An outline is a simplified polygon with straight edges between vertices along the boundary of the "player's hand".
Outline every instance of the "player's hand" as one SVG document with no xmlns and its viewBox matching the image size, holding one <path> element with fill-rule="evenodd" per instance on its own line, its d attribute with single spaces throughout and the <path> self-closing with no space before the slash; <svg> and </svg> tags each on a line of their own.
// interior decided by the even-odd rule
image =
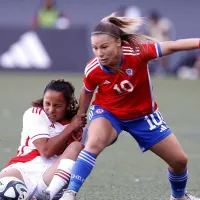
<svg viewBox="0 0 200 200">
<path fill-rule="evenodd" d="M 74 117 L 71 122 L 70 125 L 72 126 L 73 130 L 74 131 L 78 131 L 84 127 L 86 127 L 84 126 L 88 123 L 87 122 L 86 114 L 81 113 L 83 114 L 78 114 L 75 116 Z"/>
<path fill-rule="evenodd" d="M 77 131 L 75 131 L 72 133 L 72 137 L 74 141 L 79 141 L 80 142 L 82 138 L 83 130 L 82 128 Z"/>
</svg>

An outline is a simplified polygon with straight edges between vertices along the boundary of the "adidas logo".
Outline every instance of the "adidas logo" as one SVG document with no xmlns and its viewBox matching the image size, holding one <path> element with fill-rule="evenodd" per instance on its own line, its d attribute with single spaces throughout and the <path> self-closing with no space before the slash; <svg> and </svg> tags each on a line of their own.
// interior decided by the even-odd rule
<svg viewBox="0 0 200 200">
<path fill-rule="evenodd" d="M 55 128 L 55 125 L 53 123 L 49 126 L 52 128 Z"/>
<path fill-rule="evenodd" d="M 103 84 L 110 84 L 111 82 L 107 80 L 105 80 Z"/>
<path fill-rule="evenodd" d="M 166 126 L 162 125 L 161 126 L 160 132 L 162 132 L 166 130 L 168 128 Z"/>
<path fill-rule="evenodd" d="M 30 31 L 23 34 L 18 41 L 11 45 L 7 51 L 1 55 L 0 56 L 0 66 L 3 68 L 11 69 L 19 67 L 19 68 L 26 69 L 36 68 L 39 69 L 47 69 L 51 66 L 52 62 L 49 56 L 40 39 L 36 33 L 32 31 Z"/>
</svg>

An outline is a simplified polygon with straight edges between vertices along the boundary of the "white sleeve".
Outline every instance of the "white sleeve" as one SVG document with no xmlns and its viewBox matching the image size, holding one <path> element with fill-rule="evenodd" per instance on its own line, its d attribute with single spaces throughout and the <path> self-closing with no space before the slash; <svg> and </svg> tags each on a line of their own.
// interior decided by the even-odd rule
<svg viewBox="0 0 200 200">
<path fill-rule="evenodd" d="M 37 139 L 42 138 L 50 138 L 49 131 L 49 129 L 47 121 L 45 117 L 46 115 L 43 110 L 40 110 L 40 112 L 36 112 L 35 113 L 34 108 L 30 108 L 30 109 L 26 111 L 23 117 L 23 129 L 27 132 L 29 137 L 30 137 L 30 141 L 32 142 Z"/>
</svg>

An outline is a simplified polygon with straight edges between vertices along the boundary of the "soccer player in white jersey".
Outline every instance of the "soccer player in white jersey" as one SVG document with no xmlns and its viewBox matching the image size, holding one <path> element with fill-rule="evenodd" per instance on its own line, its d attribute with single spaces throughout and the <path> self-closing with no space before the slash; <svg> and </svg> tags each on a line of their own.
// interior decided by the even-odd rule
<svg viewBox="0 0 200 200">
<path fill-rule="evenodd" d="M 21 143 L 18 149 L 16 157 L 12 158 L 4 169 L 0 173 L 0 178 L 7 176 L 12 176 L 18 178 L 24 182 L 28 190 L 28 200 L 33 198 L 44 200 L 46 195 L 43 191 L 47 189 L 49 192 L 49 199 L 51 199 L 68 183 L 71 173 L 72 168 L 79 153 L 83 148 L 83 144 L 80 142 L 82 137 L 83 129 L 86 123 L 86 114 L 81 114 L 77 115 L 78 105 L 74 95 L 74 88 L 71 83 L 63 80 L 52 80 L 46 87 L 44 91 L 43 98 L 32 103 L 32 107 L 25 111 L 23 118 L 23 129 L 21 135 Z"/>
</svg>

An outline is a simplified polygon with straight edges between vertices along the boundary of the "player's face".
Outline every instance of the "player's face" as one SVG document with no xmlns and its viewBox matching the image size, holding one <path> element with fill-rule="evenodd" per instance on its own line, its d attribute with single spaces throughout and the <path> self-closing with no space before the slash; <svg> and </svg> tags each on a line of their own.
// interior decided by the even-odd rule
<svg viewBox="0 0 200 200">
<path fill-rule="evenodd" d="M 95 55 L 100 61 L 103 65 L 107 66 L 112 65 L 113 61 L 114 63 L 115 61 L 119 55 L 119 50 L 121 47 L 121 43 L 120 39 L 117 39 L 109 35 L 105 34 L 101 34 L 97 35 L 93 35 L 91 38 L 91 42 L 93 50 L 93 51 Z"/>
<path fill-rule="evenodd" d="M 52 91 L 54 90 L 49 90 L 44 94 L 43 101 L 43 107 L 44 111 L 47 115 L 49 119 L 51 122 L 62 121 L 65 119 L 65 115 L 67 107 L 64 97 L 62 92 Z"/>
</svg>

